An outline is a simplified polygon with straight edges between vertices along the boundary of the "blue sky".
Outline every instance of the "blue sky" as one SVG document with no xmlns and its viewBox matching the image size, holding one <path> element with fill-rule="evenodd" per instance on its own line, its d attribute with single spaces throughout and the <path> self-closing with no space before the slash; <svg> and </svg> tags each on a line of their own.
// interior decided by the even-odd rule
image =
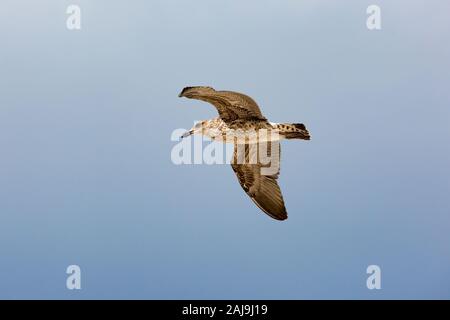
<svg viewBox="0 0 450 320">
<path fill-rule="evenodd" d="M 250 299 L 331 299 L 450 298 L 450 165 L 450 92 L 449 4 L 442 1 L 243 1 L 86 1 L 14 1 L 3 1 L 0 16 L 0 153 L 0 298 L 25 298 Z M 312 141 L 284 141 L 280 181 L 290 218 L 282 223 L 266 218 L 242 191 L 228 165 L 173 165 L 169 155 L 175 143 L 169 139 L 174 129 L 192 127 L 193 121 L 217 116 L 214 109 L 206 104 L 177 98 L 179 91 L 186 85 L 205 85 L 243 92 L 255 98 L 266 117 L 275 122 L 304 122 L 312 133 Z M 82 290 L 67 291 L 65 268 L 74 263 L 82 269 Z M 382 14 L 382 30 L 370 32 L 366 27 L 366 7 L 378 3 Z M 81 6 L 82 30 L 66 30 L 66 7 L 72 3 Z M 366 289 L 367 265 L 378 264 L 382 271 L 382 290 Z"/>
</svg>

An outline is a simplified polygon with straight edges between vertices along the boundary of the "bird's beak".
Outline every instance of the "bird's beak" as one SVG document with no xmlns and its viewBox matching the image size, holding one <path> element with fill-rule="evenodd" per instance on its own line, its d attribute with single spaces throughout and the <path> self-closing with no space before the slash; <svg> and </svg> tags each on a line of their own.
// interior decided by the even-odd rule
<svg viewBox="0 0 450 320">
<path fill-rule="evenodd" d="M 188 131 L 181 136 L 182 139 L 187 137 L 193 134 L 193 130 L 189 130 L 191 131 Z"/>
</svg>

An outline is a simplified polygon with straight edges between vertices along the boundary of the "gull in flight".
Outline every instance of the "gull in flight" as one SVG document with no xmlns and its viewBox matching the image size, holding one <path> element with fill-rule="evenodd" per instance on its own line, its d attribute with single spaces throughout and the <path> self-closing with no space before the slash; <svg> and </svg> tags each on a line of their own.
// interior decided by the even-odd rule
<svg viewBox="0 0 450 320">
<path fill-rule="evenodd" d="M 271 123 L 263 116 L 256 102 L 247 95 L 230 91 L 217 91 L 210 87 L 203 86 L 185 87 L 178 96 L 200 100 L 211 103 L 218 111 L 219 117 L 199 122 L 181 137 L 185 138 L 193 134 L 200 134 L 208 137 L 216 141 L 230 142 L 234 143 L 234 156 L 231 165 L 243 189 L 258 207 L 269 216 L 277 220 L 287 220 L 287 213 L 281 191 L 277 181 L 279 175 L 280 157 L 279 139 L 295 139 L 310 140 L 309 132 L 303 124 L 293 123 Z M 276 168 L 270 172 L 267 162 L 261 160 L 261 155 L 267 155 L 271 160 L 270 166 Z M 264 143 L 268 144 L 262 152 L 259 148 L 252 147 Z M 265 135 L 258 133 L 264 131 Z M 269 173 L 264 173 L 265 168 Z"/>
</svg>

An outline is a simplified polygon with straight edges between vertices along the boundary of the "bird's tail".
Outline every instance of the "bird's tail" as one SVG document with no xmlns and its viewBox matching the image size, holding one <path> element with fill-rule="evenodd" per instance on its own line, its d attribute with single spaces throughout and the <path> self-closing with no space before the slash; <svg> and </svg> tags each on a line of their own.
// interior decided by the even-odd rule
<svg viewBox="0 0 450 320">
<path fill-rule="evenodd" d="M 300 124 L 296 123 L 293 124 L 284 123 L 280 124 L 276 124 L 276 129 L 278 129 L 280 135 L 285 137 L 287 139 L 297 139 L 310 140 L 310 135 L 304 124 Z"/>
</svg>

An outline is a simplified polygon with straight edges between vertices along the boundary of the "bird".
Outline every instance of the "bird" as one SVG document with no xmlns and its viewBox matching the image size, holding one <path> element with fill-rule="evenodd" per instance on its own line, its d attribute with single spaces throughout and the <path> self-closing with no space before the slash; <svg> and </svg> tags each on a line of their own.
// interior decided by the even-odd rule
<svg viewBox="0 0 450 320">
<path fill-rule="evenodd" d="M 220 91 L 208 86 L 191 86 L 185 88 L 179 93 L 179 97 L 199 100 L 210 103 L 217 109 L 219 116 L 215 118 L 198 122 L 180 138 L 186 138 L 194 134 L 199 134 L 210 138 L 215 141 L 230 142 L 234 144 L 233 160 L 231 166 L 242 188 L 256 205 L 266 214 L 273 219 L 282 221 L 287 219 L 288 215 L 282 193 L 277 181 L 280 169 L 280 149 L 279 141 L 285 139 L 295 139 L 310 140 L 310 134 L 303 123 L 271 123 L 263 115 L 257 103 L 250 97 L 242 93 L 231 91 Z M 259 158 L 266 153 L 271 160 L 270 165 Z M 253 146 L 258 146 L 265 142 L 268 144 L 263 152 Z M 266 134 L 249 134 L 265 130 Z M 266 133 L 271 131 L 272 135 Z"/>
</svg>

